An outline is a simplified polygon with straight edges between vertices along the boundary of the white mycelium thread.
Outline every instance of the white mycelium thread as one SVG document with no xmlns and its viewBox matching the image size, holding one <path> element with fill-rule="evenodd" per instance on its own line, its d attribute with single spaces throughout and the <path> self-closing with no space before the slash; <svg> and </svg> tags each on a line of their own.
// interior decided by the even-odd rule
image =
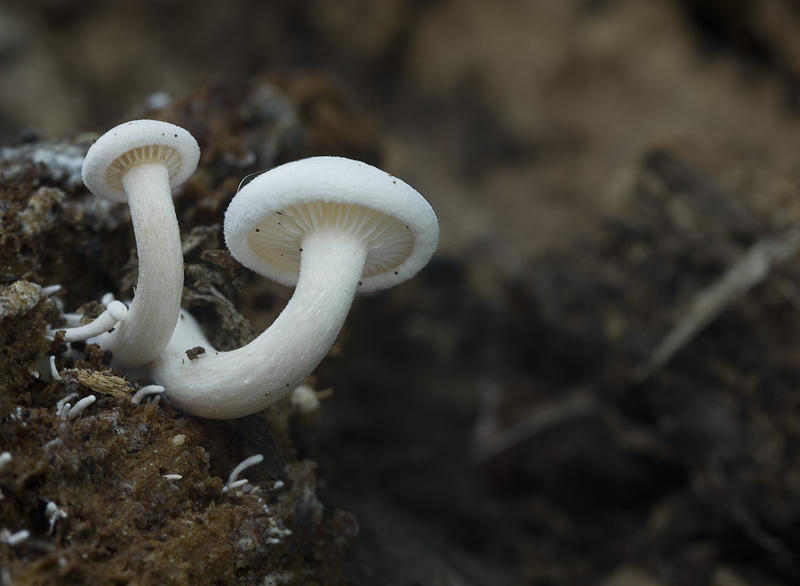
<svg viewBox="0 0 800 586">
<path fill-rule="evenodd" d="M 229 477 L 228 481 L 223 489 L 223 492 L 228 492 L 229 490 L 243 486 L 249 482 L 247 479 L 238 479 L 238 476 L 246 469 L 262 462 L 264 458 L 262 454 L 259 454 L 249 457 L 244 460 L 234 468 Z"/>
<path fill-rule="evenodd" d="M 73 407 L 69 403 L 65 403 L 59 414 L 63 420 L 73 421 L 79 417 L 85 409 L 96 401 L 96 396 L 90 395 L 79 400 Z"/>
<path fill-rule="evenodd" d="M 128 309 L 124 304 L 118 301 L 111 301 L 108 305 L 105 311 L 91 322 L 84 325 L 69 328 L 65 328 L 64 342 L 71 342 L 87 340 L 96 336 L 99 336 L 113 329 L 121 322 L 127 319 Z"/>
<path fill-rule="evenodd" d="M 2 529 L 0 532 L 0 543 L 5 543 L 10 546 L 15 546 L 20 544 L 27 540 L 30 536 L 30 532 L 27 530 L 23 530 L 13 533 L 7 529 Z"/>
<path fill-rule="evenodd" d="M 159 385 L 147 385 L 138 390 L 134 395 L 131 400 L 131 404 L 139 404 L 146 397 L 152 395 L 158 395 L 165 391 L 164 387 Z"/>
</svg>

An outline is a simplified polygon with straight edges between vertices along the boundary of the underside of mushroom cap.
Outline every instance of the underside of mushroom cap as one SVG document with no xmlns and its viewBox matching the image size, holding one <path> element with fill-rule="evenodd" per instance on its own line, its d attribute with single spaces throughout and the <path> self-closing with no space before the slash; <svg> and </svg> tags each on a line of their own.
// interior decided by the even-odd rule
<svg viewBox="0 0 800 586">
<path fill-rule="evenodd" d="M 84 183 L 94 194 L 114 201 L 125 202 L 127 198 L 123 188 L 121 178 L 127 168 L 141 164 L 159 161 L 164 163 L 169 171 L 171 189 L 180 185 L 188 179 L 196 169 L 200 155 L 199 146 L 190 133 L 181 127 L 166 122 L 151 120 L 135 120 L 118 125 L 101 136 L 90 148 L 83 163 L 82 172 Z"/>
<path fill-rule="evenodd" d="M 276 167 L 258 176 L 237 193 L 226 211 L 224 227 L 226 244 L 236 259 L 249 268 L 284 285 L 294 286 L 298 279 L 303 237 L 313 230 L 340 230 L 353 234 L 368 252 L 359 290 L 365 292 L 387 288 L 409 279 L 425 266 L 437 248 L 439 231 L 437 218 L 429 203 L 414 189 L 401 180 L 366 163 L 340 157 L 323 156 L 304 159 Z"/>
</svg>

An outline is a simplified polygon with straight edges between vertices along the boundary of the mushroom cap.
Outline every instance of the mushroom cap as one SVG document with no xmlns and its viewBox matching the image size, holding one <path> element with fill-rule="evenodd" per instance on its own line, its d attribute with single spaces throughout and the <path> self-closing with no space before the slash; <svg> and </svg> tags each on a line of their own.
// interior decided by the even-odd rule
<svg viewBox="0 0 800 586">
<path fill-rule="evenodd" d="M 121 172 L 133 165 L 161 160 L 169 168 L 170 188 L 173 189 L 187 180 L 195 170 L 199 161 L 200 152 L 197 142 L 187 130 L 170 123 L 153 120 L 134 120 L 116 126 L 97 139 L 88 150 L 82 169 L 83 182 L 95 195 L 119 202 L 128 201 L 121 182 Z"/>
<path fill-rule="evenodd" d="M 429 203 L 415 190 L 403 181 L 366 163 L 340 157 L 321 156 L 294 161 L 274 168 L 256 177 L 235 195 L 225 214 L 224 227 L 226 244 L 235 258 L 245 266 L 284 285 L 294 286 L 298 280 L 303 237 L 312 229 L 341 230 L 353 234 L 368 251 L 359 290 L 365 292 L 388 288 L 409 279 L 425 266 L 437 248 L 439 231 L 437 218 Z"/>
</svg>

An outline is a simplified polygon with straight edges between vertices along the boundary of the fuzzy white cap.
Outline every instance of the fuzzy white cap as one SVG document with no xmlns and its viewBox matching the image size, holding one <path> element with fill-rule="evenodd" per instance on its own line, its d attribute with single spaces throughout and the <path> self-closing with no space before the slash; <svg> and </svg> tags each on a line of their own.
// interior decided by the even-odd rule
<svg viewBox="0 0 800 586">
<path fill-rule="evenodd" d="M 84 183 L 95 195 L 119 202 L 126 202 L 127 198 L 124 190 L 109 171 L 110 166 L 121 157 L 138 149 L 163 146 L 173 149 L 177 155 L 170 167 L 170 188 L 173 189 L 186 181 L 196 169 L 200 155 L 199 146 L 190 133 L 181 127 L 165 122 L 153 120 L 135 120 L 118 125 L 101 136 L 90 148 L 83 163 L 82 172 Z"/>
<path fill-rule="evenodd" d="M 331 229 L 353 230 L 367 250 L 367 261 L 359 291 L 366 292 L 388 288 L 411 278 L 425 266 L 437 248 L 439 231 L 437 218 L 429 203 L 415 190 L 403 181 L 366 163 L 340 157 L 322 156 L 295 161 L 276 167 L 256 177 L 235 195 L 225 214 L 224 228 L 226 244 L 235 258 L 245 266 L 284 285 L 293 286 L 297 283 L 303 238 L 310 229 Z"/>
</svg>

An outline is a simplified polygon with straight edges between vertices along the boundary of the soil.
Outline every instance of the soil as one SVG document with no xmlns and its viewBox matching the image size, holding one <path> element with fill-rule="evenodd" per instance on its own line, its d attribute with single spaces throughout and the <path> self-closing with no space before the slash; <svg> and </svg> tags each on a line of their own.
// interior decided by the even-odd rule
<svg viewBox="0 0 800 586">
<path fill-rule="evenodd" d="M 30 531 L 27 541 L 0 544 L 1 583 L 290 584 L 530 586 L 774 586 L 800 584 L 800 324 L 797 257 L 800 208 L 799 8 L 789 0 L 569 0 L 558 2 L 443 0 L 229 2 L 223 12 L 215 2 L 11 2 L 0 7 L 0 153 L 0 337 L 0 450 L 14 455 L 0 472 L 0 529 Z M 201 167 L 175 201 L 188 253 L 185 305 L 201 317 L 222 349 L 244 343 L 272 321 L 292 292 L 243 271 L 227 257 L 219 235 L 223 210 L 245 175 L 313 153 L 346 155 L 379 165 L 422 191 L 439 215 L 442 237 L 436 257 L 416 278 L 390 291 L 357 299 L 337 344 L 309 382 L 324 398 L 313 417 L 287 403 L 237 423 L 218 424 L 183 415 L 165 403 L 132 406 L 128 397 L 144 381 L 120 379 L 91 345 L 71 352 L 42 336 L 60 310 L 73 311 L 110 291 L 124 298 L 135 284 L 136 262 L 126 210 L 99 205 L 75 174 L 91 139 L 117 122 L 138 117 L 160 118 L 185 126 L 201 143 Z M 251 488 L 234 496 L 221 491 L 233 466 L 253 453 L 265 453 L 265 464 L 245 471 Z M 70 392 L 98 397 L 79 419 L 62 422 L 55 404 Z M 48 379 L 50 354 L 64 380 Z M 66 514 L 51 525 L 51 501 Z M 40 288 L 55 284 L 63 289 L 49 298 Z"/>
</svg>

